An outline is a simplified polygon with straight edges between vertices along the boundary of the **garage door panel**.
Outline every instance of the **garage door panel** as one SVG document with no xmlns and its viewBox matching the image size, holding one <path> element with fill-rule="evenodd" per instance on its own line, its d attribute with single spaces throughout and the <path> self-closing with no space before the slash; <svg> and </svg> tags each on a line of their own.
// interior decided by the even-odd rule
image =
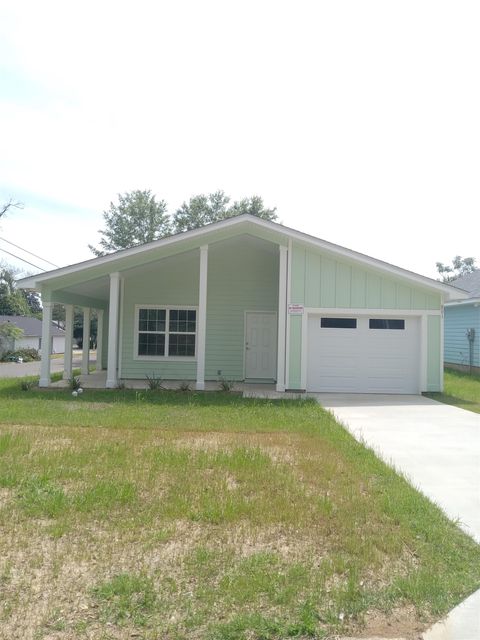
<svg viewBox="0 0 480 640">
<path fill-rule="evenodd" d="M 307 389 L 311 391 L 328 391 L 370 393 L 419 393 L 419 371 L 420 325 L 418 318 L 405 318 L 404 329 L 369 329 L 369 317 L 357 317 L 357 329 L 321 328 L 320 316 L 309 316 L 308 333 Z"/>
</svg>

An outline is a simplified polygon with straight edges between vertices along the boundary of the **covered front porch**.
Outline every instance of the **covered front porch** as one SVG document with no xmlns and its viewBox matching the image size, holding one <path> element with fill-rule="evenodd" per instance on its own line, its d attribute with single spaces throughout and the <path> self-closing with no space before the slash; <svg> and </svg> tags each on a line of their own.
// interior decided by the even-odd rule
<svg viewBox="0 0 480 640">
<path fill-rule="evenodd" d="M 262 383 L 234 382 L 231 392 L 236 393 L 240 393 L 245 397 L 282 398 L 286 398 L 285 393 L 277 391 L 275 383 Z M 85 390 L 106 389 L 107 372 L 104 370 L 95 370 L 87 374 L 81 374 L 78 376 L 81 386 Z M 195 381 L 161 380 L 162 390 L 171 391 L 198 391 Z M 128 379 L 119 381 L 119 388 L 139 390 L 146 390 L 149 388 L 147 379 Z M 209 392 L 217 392 L 221 390 L 220 381 L 205 381 L 204 388 L 200 391 Z M 62 379 L 48 385 L 52 388 L 69 388 L 69 381 L 66 379 Z M 297 397 L 298 394 L 291 394 L 292 397 Z M 184 385 L 188 384 L 188 390 Z"/>
<path fill-rule="evenodd" d="M 41 285 L 44 317 L 42 343 L 48 346 L 53 305 L 64 304 L 66 341 L 63 380 L 52 384 L 66 387 L 73 371 L 72 362 L 74 308 L 81 307 L 83 318 L 83 343 L 89 345 L 92 313 L 98 317 L 97 356 L 94 371 L 90 370 L 86 348 L 82 357 L 81 381 L 83 388 L 124 388 L 145 389 L 148 385 L 147 376 L 159 377 L 166 388 L 177 389 L 185 379 L 192 390 L 218 390 L 220 379 L 235 380 L 235 390 L 259 388 L 284 392 L 286 387 L 286 363 L 288 243 L 278 234 L 253 237 L 242 228 L 241 234 L 210 238 L 208 244 L 182 244 L 181 251 L 162 241 L 166 248 L 142 252 L 137 248 L 88 262 L 83 269 L 67 268 Z M 268 375 L 255 375 L 249 365 L 253 347 L 248 334 L 250 323 L 254 332 L 268 320 L 271 348 Z M 50 354 L 45 352 L 41 365 L 40 387 L 50 386 Z M 187 330 L 180 328 L 182 313 L 187 313 L 188 326 Z M 182 342 L 181 330 L 189 334 L 189 341 Z M 128 254 L 134 251 L 140 254 L 135 260 Z M 191 351 L 180 351 L 186 345 Z"/>
</svg>

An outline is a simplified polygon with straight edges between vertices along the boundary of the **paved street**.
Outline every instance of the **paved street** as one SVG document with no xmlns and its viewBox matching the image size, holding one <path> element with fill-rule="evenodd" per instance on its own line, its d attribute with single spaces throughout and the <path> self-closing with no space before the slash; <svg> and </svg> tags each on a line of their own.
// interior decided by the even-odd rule
<svg viewBox="0 0 480 640">
<path fill-rule="evenodd" d="M 40 360 L 35 362 L 27 363 L 18 363 L 14 362 L 4 363 L 0 363 L 0 378 L 13 378 L 36 375 L 40 375 L 40 368 L 41 364 Z M 63 371 L 64 367 L 64 359 L 62 355 L 61 357 L 52 358 L 51 363 L 51 373 Z M 79 368 L 81 365 L 82 352 L 76 349 L 73 353 L 73 368 Z M 95 352 L 90 352 L 90 361 L 95 361 Z"/>
</svg>

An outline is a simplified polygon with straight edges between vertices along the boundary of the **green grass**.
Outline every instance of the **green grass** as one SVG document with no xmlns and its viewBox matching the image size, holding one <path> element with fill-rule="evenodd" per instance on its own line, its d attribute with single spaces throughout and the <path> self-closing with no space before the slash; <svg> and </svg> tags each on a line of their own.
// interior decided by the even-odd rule
<svg viewBox="0 0 480 640">
<path fill-rule="evenodd" d="M 444 403 L 453 405 L 463 409 L 478 413 L 480 413 L 480 375 L 464 373 L 451 369 L 446 369 L 444 376 L 444 393 L 430 393 L 425 395 L 431 398 Z"/>
<path fill-rule="evenodd" d="M 192 638 L 230 640 L 328 637 L 334 633 L 352 634 L 363 628 L 375 636 L 377 618 L 404 611 L 413 631 L 442 615 L 480 585 L 480 548 L 403 479 L 360 444 L 314 401 L 258 401 L 224 393 L 199 394 L 158 391 L 88 391 L 74 400 L 69 390 L 21 390 L 18 380 L 0 380 L 0 585 L 2 589 L 1 628 L 6 635 L 42 636 L 61 631 L 71 638 L 103 637 Z"/>
</svg>

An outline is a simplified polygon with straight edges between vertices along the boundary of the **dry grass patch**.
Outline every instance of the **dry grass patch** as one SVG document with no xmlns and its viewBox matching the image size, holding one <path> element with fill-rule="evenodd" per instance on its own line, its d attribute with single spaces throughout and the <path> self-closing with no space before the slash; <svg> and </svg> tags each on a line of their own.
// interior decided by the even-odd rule
<svg viewBox="0 0 480 640">
<path fill-rule="evenodd" d="M 231 640 L 292 637 L 321 638 L 336 633 L 385 631 L 385 620 L 396 620 L 390 631 L 411 637 L 480 584 L 479 548 L 415 490 L 358 443 L 316 404 L 301 402 L 274 403 L 221 398 L 208 401 L 178 394 L 161 395 L 142 407 L 143 425 L 128 426 L 137 401 L 118 393 L 111 396 L 119 423 L 105 427 L 91 426 L 96 409 L 71 412 L 64 405 L 65 396 L 40 398 L 39 425 L 0 426 L 0 583 L 2 591 L 1 628 L 6 638 L 153 638 Z M 44 416 L 52 413 L 56 402 L 63 417 L 63 424 L 43 425 Z M 38 402 L 35 395 L 23 402 Z"/>
</svg>

